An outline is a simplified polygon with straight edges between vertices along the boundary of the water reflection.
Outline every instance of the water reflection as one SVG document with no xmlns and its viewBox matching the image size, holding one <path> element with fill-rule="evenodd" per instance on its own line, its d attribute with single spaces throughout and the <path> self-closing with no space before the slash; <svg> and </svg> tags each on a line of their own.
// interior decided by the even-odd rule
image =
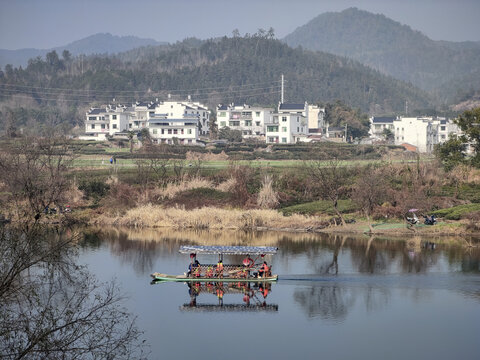
<svg viewBox="0 0 480 360">
<path fill-rule="evenodd" d="M 95 248 L 106 244 L 114 255 L 121 258 L 125 264 L 130 264 L 138 274 L 147 274 L 160 269 L 153 269 L 154 264 L 158 259 L 174 257 L 178 257 L 178 246 L 189 244 L 212 245 L 219 244 L 228 245 L 277 246 L 280 250 L 273 263 L 278 274 L 290 274 L 293 268 L 298 269 L 298 274 L 324 274 L 337 275 L 347 273 L 376 274 L 409 273 L 424 273 L 434 271 L 458 271 L 468 273 L 480 273 L 480 248 L 467 248 L 440 244 L 417 237 L 406 240 L 391 239 L 361 236 L 345 236 L 325 234 L 289 234 L 273 232 L 260 233 L 189 231 L 184 232 L 169 230 L 156 231 L 151 229 L 138 231 L 133 229 L 90 229 L 86 232 L 84 246 Z"/>
<path fill-rule="evenodd" d="M 274 311 L 278 311 L 278 305 L 274 304 L 267 304 L 267 297 L 271 292 L 272 284 L 266 283 L 234 282 L 236 283 L 214 282 L 203 283 L 199 282 L 188 282 L 187 285 L 190 301 L 180 306 L 180 311 L 219 311 L 223 312 L 230 311 L 234 312 L 245 311 L 251 312 L 254 311 L 264 311 L 269 312 Z M 214 302 L 211 301 L 214 297 Z"/>
</svg>

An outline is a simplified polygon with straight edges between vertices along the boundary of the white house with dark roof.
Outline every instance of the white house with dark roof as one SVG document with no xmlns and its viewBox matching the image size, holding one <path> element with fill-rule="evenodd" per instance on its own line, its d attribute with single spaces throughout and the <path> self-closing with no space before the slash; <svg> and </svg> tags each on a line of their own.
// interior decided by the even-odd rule
<svg viewBox="0 0 480 360">
<path fill-rule="evenodd" d="M 266 130 L 266 143 L 274 143 L 291 144 L 306 140 L 308 133 L 308 103 L 300 104 L 291 104 L 279 103 L 278 111 L 272 114 L 270 120 L 265 124 Z"/>
<path fill-rule="evenodd" d="M 198 118 L 199 135 L 208 135 L 209 131 L 210 110 L 208 110 L 207 106 L 197 102 L 188 101 L 170 101 L 160 102 L 156 105 L 154 113 L 157 114 L 163 114 L 172 119 L 190 118 L 194 117 Z"/>
<path fill-rule="evenodd" d="M 415 146 L 419 152 L 431 153 L 438 142 L 438 124 L 434 122 L 432 117 L 400 117 L 395 119 L 393 123 L 394 124 L 395 144 L 398 145 L 405 143 Z"/>
<path fill-rule="evenodd" d="M 150 135 L 155 143 L 177 144 L 184 145 L 194 145 L 198 143 L 199 131 L 199 119 L 196 115 L 188 115 L 177 118 L 173 117 L 169 117 L 164 114 L 156 114 L 150 117 L 147 122 Z"/>
<path fill-rule="evenodd" d="M 116 133 L 128 130 L 130 114 L 126 111 L 126 107 L 122 105 L 109 105 L 104 108 L 92 108 L 86 113 L 85 130 L 85 134 L 84 139 L 106 140 L 107 135 L 112 135 Z"/>
<path fill-rule="evenodd" d="M 389 130 L 393 135 L 395 131 L 393 122 L 397 118 L 395 117 L 371 117 L 370 120 L 370 126 L 369 133 L 370 137 L 376 138 L 379 139 L 383 139 L 385 130 Z"/>
<path fill-rule="evenodd" d="M 217 106 L 217 124 L 219 129 L 227 127 L 234 130 L 238 130 L 242 132 L 242 138 L 260 137 L 265 135 L 265 124 L 270 118 L 273 109 L 271 108 L 256 107 L 244 104 L 240 106 L 232 104 L 230 105 L 223 105 L 221 104 Z"/>
</svg>

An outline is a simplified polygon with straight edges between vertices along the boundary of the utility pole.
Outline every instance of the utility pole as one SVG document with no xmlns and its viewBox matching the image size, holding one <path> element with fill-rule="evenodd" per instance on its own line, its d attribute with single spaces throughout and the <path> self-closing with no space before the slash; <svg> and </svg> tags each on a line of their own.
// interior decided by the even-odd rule
<svg viewBox="0 0 480 360">
<path fill-rule="evenodd" d="M 345 142 L 347 142 L 347 131 L 348 125 L 349 124 L 345 123 Z"/>
<path fill-rule="evenodd" d="M 284 101 L 284 76 L 282 73 L 281 78 L 281 102 L 283 105 Z"/>
<path fill-rule="evenodd" d="M 408 100 L 406 100 L 405 103 L 405 115 L 408 116 Z"/>
</svg>

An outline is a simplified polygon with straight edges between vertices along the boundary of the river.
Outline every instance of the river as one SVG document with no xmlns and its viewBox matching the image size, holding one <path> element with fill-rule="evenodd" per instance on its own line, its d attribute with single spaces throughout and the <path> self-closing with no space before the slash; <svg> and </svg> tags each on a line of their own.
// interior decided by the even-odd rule
<svg viewBox="0 0 480 360">
<path fill-rule="evenodd" d="M 438 359 L 475 358 L 480 354 L 480 249 L 444 244 L 419 238 L 402 241 L 394 239 L 307 234 L 202 232 L 144 231 L 109 229 L 90 234 L 81 249 L 80 259 L 102 282 L 116 279 L 127 298 L 125 305 L 137 318 L 137 324 L 150 348 L 149 359 L 295 359 Z M 178 254 L 178 247 L 184 244 L 266 245 L 279 247 L 278 255 L 266 258 L 280 279 L 269 287 L 246 286 L 242 284 L 206 285 L 191 288 L 182 283 L 151 284 L 149 275 L 156 271 L 171 274 L 183 274 L 189 262 L 188 256 Z M 216 256 L 198 258 L 203 263 L 216 263 Z M 239 262 L 240 258 L 226 257 L 224 262 Z"/>
</svg>

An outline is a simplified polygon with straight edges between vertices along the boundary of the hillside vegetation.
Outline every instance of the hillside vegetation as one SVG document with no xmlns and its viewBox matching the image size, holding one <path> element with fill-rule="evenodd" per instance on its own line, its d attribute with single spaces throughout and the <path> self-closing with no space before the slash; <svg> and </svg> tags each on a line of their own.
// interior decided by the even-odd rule
<svg viewBox="0 0 480 360">
<path fill-rule="evenodd" d="M 376 69 L 383 73 L 411 83 L 425 90 L 436 90 L 442 101 L 456 101 L 455 97 L 462 84 L 459 80 L 468 78 L 469 84 L 474 85 L 478 90 L 480 81 L 480 44 L 476 42 L 455 43 L 444 41 L 433 41 L 421 33 L 379 14 L 374 14 L 354 8 L 350 8 L 339 13 L 323 13 L 285 37 L 284 42 L 293 47 L 301 46 L 311 50 L 323 51 L 351 58 Z"/>
<path fill-rule="evenodd" d="M 0 99 L 3 103 L 4 118 L 6 107 L 23 107 L 27 104 L 44 106 L 52 105 L 66 113 L 73 109 L 78 109 L 80 124 L 85 110 L 92 105 L 111 102 L 114 97 L 117 102 L 131 103 L 139 99 L 165 99 L 170 92 L 174 99 L 185 99 L 188 94 L 195 101 L 200 101 L 213 107 L 220 103 L 243 103 L 276 106 L 280 98 L 280 75 L 284 73 L 286 80 L 285 102 L 327 103 L 340 99 L 349 106 L 373 113 L 390 113 L 403 111 L 406 99 L 411 109 L 428 107 L 430 103 L 429 97 L 423 92 L 412 86 L 385 76 L 354 61 L 332 55 L 291 48 L 285 44 L 264 35 L 256 35 L 247 37 L 224 38 L 200 42 L 191 39 L 168 47 L 138 49 L 118 56 L 94 56 L 83 58 L 61 58 L 54 52 L 49 53 L 46 60 L 33 59 L 25 69 L 7 66 L 0 78 Z"/>
</svg>

